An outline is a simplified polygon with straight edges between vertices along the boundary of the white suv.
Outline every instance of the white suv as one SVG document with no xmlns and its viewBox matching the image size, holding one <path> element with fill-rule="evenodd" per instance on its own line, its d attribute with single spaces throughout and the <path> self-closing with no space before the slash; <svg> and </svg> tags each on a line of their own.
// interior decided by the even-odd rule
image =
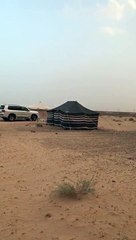
<svg viewBox="0 0 136 240">
<path fill-rule="evenodd" d="M 39 116 L 38 112 L 36 111 L 32 111 L 29 109 L 23 106 L 17 105 L 1 105 L 0 108 L 0 117 L 4 119 L 5 120 L 14 121 L 20 119 L 22 119 L 34 121 L 38 120 Z"/>
</svg>

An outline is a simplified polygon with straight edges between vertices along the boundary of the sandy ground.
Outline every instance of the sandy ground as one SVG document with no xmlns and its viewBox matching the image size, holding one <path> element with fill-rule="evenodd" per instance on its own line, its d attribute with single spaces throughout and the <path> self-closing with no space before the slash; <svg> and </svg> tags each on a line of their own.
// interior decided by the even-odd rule
<svg viewBox="0 0 136 240">
<path fill-rule="evenodd" d="M 99 131 L 65 131 L 57 128 L 47 127 L 37 128 L 32 122 L 17 122 L 11 123 L 0 121 L 0 240 L 96 240 L 100 239 L 111 240 L 136 240 L 136 121 L 128 118 L 106 117 L 100 117 Z M 81 179 L 90 179 L 93 177 L 95 181 L 95 194 L 86 196 L 79 200 L 68 200 L 60 199 L 51 194 L 55 190 L 56 186 L 64 181 L 75 182 Z"/>
</svg>

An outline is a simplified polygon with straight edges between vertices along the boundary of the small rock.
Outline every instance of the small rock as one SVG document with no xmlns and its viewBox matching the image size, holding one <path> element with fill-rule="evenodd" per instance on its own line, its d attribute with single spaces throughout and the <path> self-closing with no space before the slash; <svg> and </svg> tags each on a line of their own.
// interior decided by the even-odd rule
<svg viewBox="0 0 136 240">
<path fill-rule="evenodd" d="M 113 180 L 111 181 L 114 183 L 117 181 Z"/>
<path fill-rule="evenodd" d="M 47 218 L 51 218 L 53 216 L 49 213 L 48 213 L 44 216 Z"/>
</svg>

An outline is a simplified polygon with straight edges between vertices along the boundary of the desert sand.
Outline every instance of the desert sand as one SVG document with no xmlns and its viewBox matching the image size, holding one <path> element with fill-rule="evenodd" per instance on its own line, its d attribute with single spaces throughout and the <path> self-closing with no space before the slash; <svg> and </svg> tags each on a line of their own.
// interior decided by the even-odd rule
<svg viewBox="0 0 136 240">
<path fill-rule="evenodd" d="M 12 123 L 0 121 L 0 224 L 0 240 L 96 240 L 100 239 L 111 240 L 136 240 L 136 118 L 131 119 L 126 117 L 122 117 L 100 116 L 99 129 L 96 131 L 67 131 L 54 127 L 45 126 L 43 127 L 37 127 L 35 123 L 27 122 L 14 122 Z M 95 182 L 95 195 L 90 194 L 78 200 L 68 199 L 61 199 L 51 194 L 61 182 L 75 182 L 81 179 L 85 179 L 89 180 L 93 178 Z"/>
</svg>

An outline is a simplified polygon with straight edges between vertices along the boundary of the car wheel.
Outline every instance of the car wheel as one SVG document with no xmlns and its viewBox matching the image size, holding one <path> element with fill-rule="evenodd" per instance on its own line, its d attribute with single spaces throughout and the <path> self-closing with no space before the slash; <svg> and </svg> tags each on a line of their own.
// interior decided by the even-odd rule
<svg viewBox="0 0 136 240">
<path fill-rule="evenodd" d="M 33 114 L 31 117 L 32 122 L 33 121 L 36 121 L 37 119 L 37 115 Z"/>
<path fill-rule="evenodd" d="M 14 114 L 10 114 L 8 117 L 8 120 L 11 121 L 15 121 L 16 117 Z"/>
</svg>

